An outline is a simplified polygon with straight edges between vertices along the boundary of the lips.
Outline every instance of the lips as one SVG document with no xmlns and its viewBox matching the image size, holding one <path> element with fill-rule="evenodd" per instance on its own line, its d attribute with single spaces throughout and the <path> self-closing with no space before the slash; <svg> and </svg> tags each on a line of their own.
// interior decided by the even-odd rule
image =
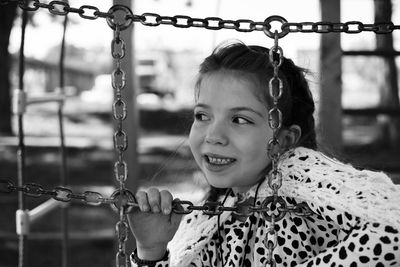
<svg viewBox="0 0 400 267">
<path fill-rule="evenodd" d="M 223 157 L 218 157 L 205 155 L 205 157 L 208 162 L 208 163 L 218 165 L 224 165 L 229 164 L 235 161 L 235 159 Z"/>
<path fill-rule="evenodd" d="M 211 154 L 205 154 L 204 157 L 208 169 L 213 171 L 222 170 L 228 167 L 233 164 L 236 160 L 236 159 L 230 157 L 226 157 L 221 155 Z"/>
</svg>

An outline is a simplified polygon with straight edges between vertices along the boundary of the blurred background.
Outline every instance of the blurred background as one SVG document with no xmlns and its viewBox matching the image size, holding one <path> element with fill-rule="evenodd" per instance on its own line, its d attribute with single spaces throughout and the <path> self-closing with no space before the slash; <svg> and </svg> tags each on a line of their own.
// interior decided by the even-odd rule
<svg viewBox="0 0 400 267">
<path fill-rule="evenodd" d="M 108 196 L 116 189 L 113 167 L 116 155 L 113 144 L 115 122 L 112 116 L 113 93 L 110 74 L 115 66 L 111 54 L 112 31 L 103 17 L 95 20 L 84 19 L 76 14 L 69 14 L 65 37 L 65 86 L 60 89 L 59 78 L 59 66 L 64 17 L 50 14 L 47 9 L 41 9 L 29 13 L 25 39 L 25 60 L 24 89 L 30 98 L 63 92 L 65 100 L 61 106 L 57 101 L 28 106 L 24 115 L 24 126 L 26 150 L 26 183 L 38 183 L 50 190 L 60 184 L 60 137 L 58 112 L 62 107 L 66 150 L 66 171 L 67 186 L 77 193 L 89 190 Z M 193 201 L 200 200 L 207 189 L 206 183 L 197 169 L 187 144 L 187 136 L 192 120 L 193 88 L 198 66 L 216 45 L 228 39 L 239 39 L 246 43 L 272 47 L 274 42 L 262 32 L 243 33 L 226 29 L 215 31 L 192 27 L 185 29 L 165 25 L 149 27 L 137 22 L 123 32 L 128 52 L 122 65 L 128 76 L 124 97 L 129 104 L 128 115 L 123 127 L 129 134 L 129 147 L 125 155 L 129 170 L 128 187 L 134 190 L 155 186 L 171 190 L 176 197 Z M 369 32 L 354 34 L 291 33 L 279 41 L 285 56 L 293 59 L 296 64 L 309 70 L 308 78 L 317 106 L 316 117 L 321 150 L 355 166 L 386 172 L 396 183 L 400 183 L 400 129 L 399 78 L 400 32 L 396 30 L 391 34 L 379 35 Z M 164 16 L 185 15 L 198 18 L 217 17 L 228 20 L 247 19 L 260 22 L 272 15 L 281 15 L 289 22 L 310 22 L 325 21 L 338 22 L 359 21 L 365 24 L 391 21 L 396 25 L 400 24 L 400 4 L 394 0 L 309 0 L 305 1 L 287 0 L 276 1 L 254 0 L 147 0 L 121 1 L 69 0 L 70 7 L 91 5 L 106 13 L 115 2 L 129 6 L 134 14 L 153 13 Z M 19 52 L 21 40 L 21 9 L 13 5 L 0 5 L 1 48 L 0 77 L 0 178 L 17 182 L 18 121 L 11 111 L 11 94 L 19 85 Z M 68 204 L 69 250 L 69 266 L 113 266 L 115 259 L 115 227 L 118 217 L 108 206 L 90 206 L 77 202 Z M 25 258 L 26 266 L 61 266 L 60 208 L 55 208 L 32 223 Z M 13 194 L 0 194 L 0 267 L 17 266 L 18 242 L 15 230 L 15 211 L 18 206 L 17 195 Z M 27 209 L 33 209 L 47 199 L 27 197 Z"/>
</svg>

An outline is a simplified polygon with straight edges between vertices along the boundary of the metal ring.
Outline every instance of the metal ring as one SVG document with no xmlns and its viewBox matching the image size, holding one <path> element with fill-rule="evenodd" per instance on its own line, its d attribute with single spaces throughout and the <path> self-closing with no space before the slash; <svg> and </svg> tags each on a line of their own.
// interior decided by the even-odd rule
<svg viewBox="0 0 400 267">
<path fill-rule="evenodd" d="M 111 16 L 106 18 L 108 24 L 114 31 L 118 27 L 121 31 L 127 29 L 133 22 L 133 13 L 129 7 L 122 5 L 115 5 L 110 8 L 108 12 Z M 115 16 L 113 15 L 118 11 L 122 11 L 126 13 L 126 15 L 123 23 L 118 23 L 114 20 Z"/>
<path fill-rule="evenodd" d="M 133 193 L 127 189 L 119 189 L 115 191 L 114 191 L 110 197 L 113 201 L 114 200 L 111 206 L 116 212 L 119 212 L 121 207 L 121 206 L 125 209 L 124 213 L 130 213 L 133 208 L 133 206 L 131 205 L 127 205 L 129 201 L 130 202 L 137 203 L 136 199 Z M 123 205 L 119 206 L 117 205 L 117 201 L 119 196 L 123 194 L 125 197 L 126 203 L 123 203 L 121 200 L 122 204 Z"/>
<path fill-rule="evenodd" d="M 267 25 L 271 25 L 270 23 L 274 21 L 277 21 L 282 23 L 283 24 L 287 23 L 288 21 L 283 17 L 276 15 L 266 18 L 264 22 L 264 26 L 263 30 L 266 35 L 271 38 L 275 38 L 275 33 L 271 31 L 271 27 L 267 27 Z M 278 38 L 281 38 L 285 36 L 289 33 L 289 31 L 286 27 L 284 31 L 281 26 L 282 31 L 278 33 Z"/>
<path fill-rule="evenodd" d="M 280 204 L 282 208 L 283 207 L 281 210 L 277 209 L 279 213 L 277 216 L 273 216 L 275 217 L 275 221 L 278 221 L 282 219 L 286 214 L 286 210 L 285 210 L 287 206 L 286 202 L 282 197 L 278 196 L 276 200 L 275 200 L 274 196 L 268 196 L 263 202 L 261 206 L 264 208 L 271 204 L 275 204 L 273 205 Z M 271 222 L 272 219 L 272 215 L 269 215 L 266 211 L 262 213 L 263 218 L 269 222 Z"/>
</svg>

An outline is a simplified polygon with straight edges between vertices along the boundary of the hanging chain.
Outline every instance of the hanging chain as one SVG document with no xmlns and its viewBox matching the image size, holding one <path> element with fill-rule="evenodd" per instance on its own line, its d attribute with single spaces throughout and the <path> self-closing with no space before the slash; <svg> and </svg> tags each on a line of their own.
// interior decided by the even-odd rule
<svg viewBox="0 0 400 267">
<path fill-rule="evenodd" d="M 116 161 L 114 165 L 114 174 L 119 186 L 119 188 L 112 194 L 111 198 L 115 200 L 112 207 L 119 213 L 119 220 L 115 226 L 116 233 L 118 244 L 118 250 L 116 254 L 116 267 L 122 267 L 129 266 L 129 257 L 126 251 L 126 243 L 128 239 L 129 228 L 126 215 L 132 208 L 127 202 L 135 202 L 134 194 L 126 188 L 125 183 L 128 176 L 128 169 L 127 164 L 124 160 L 124 153 L 127 149 L 128 145 L 128 139 L 127 134 L 123 128 L 123 122 L 127 117 L 127 106 L 123 99 L 122 92 L 126 84 L 126 74 L 121 65 L 122 61 L 126 54 L 126 43 L 121 37 L 121 31 L 127 29 L 130 25 L 126 24 L 126 20 L 123 20 L 122 23 L 118 22 L 117 13 L 122 15 L 124 18 L 132 13 L 128 7 L 120 5 L 115 5 L 108 11 L 112 16 L 108 17 L 107 21 L 109 25 L 113 30 L 114 37 L 111 43 L 111 54 L 114 60 L 115 67 L 111 75 L 111 82 L 115 95 L 113 106 L 113 117 L 116 123 L 116 130 L 114 134 L 114 146 L 116 153 Z"/>
<path fill-rule="evenodd" d="M 188 28 L 193 27 L 204 28 L 210 30 L 231 29 L 239 32 L 268 31 L 273 35 L 271 22 L 278 21 L 274 16 L 269 17 L 263 22 L 259 22 L 248 19 L 227 20 L 217 17 L 195 18 L 185 15 L 165 16 L 154 13 L 144 13 L 140 15 L 130 14 L 125 18 L 127 24 L 134 22 L 139 22 L 146 26 L 170 25 L 179 28 Z M 321 22 L 298 22 L 300 23 L 288 22 L 282 23 L 280 35 L 285 35 L 289 33 L 342 33 L 355 34 L 363 32 L 373 32 L 377 34 L 386 34 L 391 33 L 395 30 L 400 30 L 400 25 L 396 25 L 392 22 L 381 22 L 370 24 L 366 24 L 359 21 L 349 21 L 344 23 L 320 21 Z M 1 0 L 0 5 L 12 4 L 17 4 L 21 9 L 29 11 L 36 11 L 40 8 L 48 10 L 51 14 L 64 16 L 70 13 L 76 13 L 82 18 L 90 20 L 94 20 L 100 18 L 113 19 L 113 13 L 109 11 L 107 12 L 101 12 L 98 7 L 90 5 L 83 5 L 78 8 L 71 7 L 68 3 L 61 1 L 52 1 L 45 3 L 35 0 L 28 1 L 22 0 Z"/>
<path fill-rule="evenodd" d="M 270 222 L 267 232 L 266 239 L 264 240 L 264 244 L 269 252 L 265 263 L 271 266 L 276 266 L 276 262 L 273 256 L 274 250 L 277 245 L 277 233 L 275 228 L 276 222 L 282 219 L 286 214 L 286 209 L 287 205 L 285 200 L 278 194 L 278 192 L 282 185 L 282 174 L 278 168 L 278 159 L 279 161 L 281 147 L 278 138 L 279 131 L 282 126 L 282 113 L 278 106 L 278 103 L 283 93 L 283 84 L 282 80 L 279 76 L 279 68 L 283 62 L 283 50 L 278 44 L 278 39 L 283 36 L 276 31 L 274 33 L 274 46 L 269 51 L 269 59 L 273 67 L 273 75 L 269 82 L 269 94 L 273 102 L 268 114 L 268 123 L 273 132 L 273 136 L 268 142 L 268 155 L 272 164 L 272 169 L 268 176 L 268 186 L 272 189 L 273 195 L 265 199 L 264 202 L 266 206 L 271 206 L 271 211 L 275 209 L 279 213 L 272 212 L 268 217 L 264 216 L 265 219 Z M 279 211 L 278 207 L 282 208 Z M 266 32 L 269 37 L 270 35 Z"/>
</svg>

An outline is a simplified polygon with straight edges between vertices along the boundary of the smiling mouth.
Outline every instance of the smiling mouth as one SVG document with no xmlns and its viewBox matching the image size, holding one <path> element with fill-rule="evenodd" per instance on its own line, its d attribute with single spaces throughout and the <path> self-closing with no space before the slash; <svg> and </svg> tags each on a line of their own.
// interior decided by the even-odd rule
<svg viewBox="0 0 400 267">
<path fill-rule="evenodd" d="M 237 160 L 231 158 L 219 157 L 207 155 L 204 156 L 207 162 L 208 163 L 214 165 L 220 165 L 220 166 L 224 165 L 228 165 L 232 163 Z"/>
</svg>

